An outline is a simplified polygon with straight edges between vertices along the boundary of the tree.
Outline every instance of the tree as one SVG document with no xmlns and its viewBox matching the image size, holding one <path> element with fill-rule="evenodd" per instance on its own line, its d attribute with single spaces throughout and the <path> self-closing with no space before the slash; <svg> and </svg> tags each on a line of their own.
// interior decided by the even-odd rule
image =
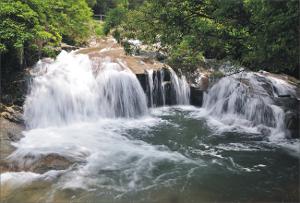
<svg viewBox="0 0 300 203">
<path fill-rule="evenodd" d="M 247 44 L 249 48 L 244 57 L 243 58 L 244 63 L 249 66 L 255 68 L 261 68 L 276 72 L 285 72 L 299 77 L 298 73 L 299 69 L 299 29 L 300 31 L 299 22 L 299 1 L 294 0 L 288 1 L 268 1 L 255 0 L 247 2 L 247 7 L 251 13 L 251 23 L 249 26 L 250 37 L 248 39 Z"/>
<path fill-rule="evenodd" d="M 38 58 L 44 55 L 48 55 L 50 50 L 49 47 L 58 46 L 62 40 L 75 44 L 83 44 L 89 36 L 91 17 L 92 13 L 85 0 L 2 0 L 0 3 L 0 17 L 2 20 L 0 23 L 0 53 L 2 57 L 1 64 L 2 72 L 4 73 L 12 71 L 16 68 L 34 63 Z"/>
<path fill-rule="evenodd" d="M 208 58 L 226 59 L 240 63 L 254 70 L 263 69 L 274 72 L 284 72 L 298 76 L 297 72 L 299 68 L 298 54 L 299 36 L 299 2 L 295 0 L 288 1 L 282 0 L 277 1 L 267 0 L 173 0 L 166 1 L 155 0 L 148 0 L 134 10 L 129 11 L 118 26 L 120 31 L 120 38 L 137 38 L 148 44 L 160 43 L 162 48 L 169 54 L 169 62 L 178 67 L 190 71 L 192 67 L 197 68 L 198 60 L 191 60 L 196 58 L 201 59 L 201 55 Z"/>
</svg>

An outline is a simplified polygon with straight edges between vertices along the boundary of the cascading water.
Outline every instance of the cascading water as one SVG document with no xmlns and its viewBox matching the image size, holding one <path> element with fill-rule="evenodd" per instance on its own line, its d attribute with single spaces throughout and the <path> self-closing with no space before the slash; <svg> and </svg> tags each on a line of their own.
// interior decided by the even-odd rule
<svg viewBox="0 0 300 203">
<path fill-rule="evenodd" d="M 188 202 L 237 201 L 266 201 L 273 202 L 279 199 L 283 201 L 298 202 L 299 198 L 291 188 L 297 188 L 299 173 L 297 166 L 299 159 L 285 152 L 277 145 L 269 141 L 263 142 L 267 136 L 281 139 L 284 132 L 282 109 L 273 103 L 276 96 L 294 93 L 292 86 L 255 73 L 244 73 L 223 78 L 212 87 L 205 96 L 204 107 L 181 106 L 153 108 L 148 112 L 145 95 L 135 75 L 120 60 L 116 63 L 109 60 L 99 58 L 91 60 L 86 56 L 63 52 L 54 61 L 40 62 L 36 66 L 31 88 L 24 105 L 26 122 L 29 128 L 23 132 L 24 137 L 13 144 L 16 150 L 7 158 L 18 172 L 1 172 L 1 199 L 8 203 L 23 202 L 93 202 L 113 203 L 146 202 Z M 148 71 L 148 91 L 145 87 L 149 106 L 156 106 L 189 103 L 189 87 L 184 77 L 180 78 L 171 70 L 163 71 Z M 211 118 L 220 123 L 232 126 L 227 132 L 216 133 L 214 126 L 209 125 Z M 234 130 L 239 127 L 247 128 L 243 132 Z"/>
<path fill-rule="evenodd" d="M 149 117 L 147 105 L 146 96 L 136 76 L 120 61 L 116 63 L 109 60 L 100 58 L 91 60 L 88 56 L 72 53 L 62 52 L 55 60 L 38 62 L 33 72 L 35 76 L 32 81 L 30 92 L 27 96 L 24 107 L 24 116 L 28 130 L 23 132 L 24 138 L 13 144 L 17 149 L 7 158 L 15 166 L 25 170 L 53 157 L 64 157 L 60 159 L 77 164 L 69 166 L 67 170 L 49 167 L 41 167 L 38 171 L 43 170 L 42 174 L 29 172 L 15 173 L 1 173 L 2 186 L 8 184 L 7 188 L 13 188 L 25 185 L 35 181 L 59 181 L 54 191 L 60 191 L 66 188 L 82 188 L 86 189 L 93 187 L 104 189 L 110 188 L 117 193 L 146 188 L 150 185 L 162 184 L 165 180 L 151 178 L 156 163 L 180 164 L 193 162 L 180 153 L 170 151 L 167 147 L 153 145 L 141 140 L 133 138 L 128 132 L 151 127 L 160 123 L 160 119 Z M 46 200 L 52 202 L 52 193 L 43 195 Z M 13 177 L 23 177 L 24 181 L 20 182 Z"/>
<path fill-rule="evenodd" d="M 279 106 L 275 105 L 273 98 L 277 96 L 278 89 L 283 94 L 295 94 L 295 91 L 290 84 L 284 84 L 281 79 L 281 86 L 278 79 L 266 77 L 258 73 L 244 72 L 223 78 L 210 88 L 208 92 L 204 97 L 204 102 L 203 106 L 208 112 L 212 116 L 216 118 L 224 124 L 228 126 L 232 126 L 234 128 L 240 128 L 240 127 L 249 129 L 254 128 L 257 130 L 267 134 L 274 138 L 284 138 L 285 131 L 284 120 L 285 115 L 283 110 Z"/>
<path fill-rule="evenodd" d="M 153 70 L 148 70 L 146 73 L 148 77 L 148 84 L 147 89 L 148 87 L 147 93 L 149 101 L 149 105 L 150 107 L 154 107 L 153 96 L 154 87 L 153 78 Z"/>
<path fill-rule="evenodd" d="M 174 70 L 170 69 L 169 70 L 171 73 L 171 86 L 173 90 L 174 93 L 175 91 L 176 104 L 185 105 L 189 104 L 190 96 L 190 89 L 189 84 L 188 84 L 184 75 L 180 78 L 177 75 Z"/>
<path fill-rule="evenodd" d="M 147 74 L 148 88 L 147 93 L 149 100 L 150 107 L 153 107 L 169 105 L 188 105 L 190 98 L 190 88 L 184 75 L 180 79 L 175 72 L 175 71 L 170 68 L 166 69 L 162 69 L 158 71 L 149 70 L 145 73 Z"/>
<path fill-rule="evenodd" d="M 121 64 L 108 61 L 110 60 L 93 62 L 85 55 L 78 55 L 62 52 L 53 63 L 39 62 L 35 68 L 36 76 L 33 80 L 30 93 L 26 99 L 24 109 L 24 117 L 29 128 L 53 126 L 54 125 L 64 125 L 72 122 L 94 120 L 100 117 L 114 118 L 115 117 L 133 117 L 145 115 L 147 111 L 146 97 L 135 75 L 126 67 Z"/>
</svg>

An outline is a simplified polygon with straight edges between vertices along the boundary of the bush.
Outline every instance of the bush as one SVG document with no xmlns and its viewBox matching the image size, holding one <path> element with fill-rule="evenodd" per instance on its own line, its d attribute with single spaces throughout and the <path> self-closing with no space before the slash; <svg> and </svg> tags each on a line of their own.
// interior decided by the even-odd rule
<svg viewBox="0 0 300 203">
<path fill-rule="evenodd" d="M 204 60 L 203 53 L 198 51 L 195 51 L 193 46 L 194 38 L 192 37 L 185 37 L 181 42 L 181 43 L 171 49 L 169 59 L 169 63 L 173 68 L 177 69 L 181 69 L 185 71 L 186 72 L 191 72 L 198 68 L 198 66 L 202 64 Z"/>
<path fill-rule="evenodd" d="M 104 35 L 104 23 L 100 21 L 94 20 L 93 22 L 93 26 L 94 34 L 99 37 L 100 37 Z"/>
<path fill-rule="evenodd" d="M 110 31 L 111 29 L 116 27 L 121 24 L 126 17 L 127 9 L 126 9 L 122 7 L 116 7 L 118 8 L 111 9 L 108 13 L 106 17 L 103 29 L 105 35 L 107 35 Z"/>
<path fill-rule="evenodd" d="M 90 36 L 91 32 L 91 19 L 92 13 L 85 0 L 32 0 L 28 1 L 20 0 L 0 0 L 0 53 L 5 60 L 1 60 L 2 73 L 7 73 L 19 69 L 20 67 L 27 66 L 33 63 L 42 56 L 55 55 L 48 47 L 54 47 L 59 45 L 62 40 L 69 43 L 77 45 L 84 44 Z"/>
</svg>

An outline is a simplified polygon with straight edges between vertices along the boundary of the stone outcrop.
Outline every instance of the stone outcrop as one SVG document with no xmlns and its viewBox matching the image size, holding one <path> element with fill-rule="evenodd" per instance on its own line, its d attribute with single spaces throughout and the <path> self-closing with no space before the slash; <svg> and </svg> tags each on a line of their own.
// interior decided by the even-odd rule
<svg viewBox="0 0 300 203">
<path fill-rule="evenodd" d="M 284 122 L 285 120 L 285 126 L 289 133 L 288 134 L 289 137 L 292 138 L 300 138 L 299 124 L 300 124 L 299 120 L 300 116 L 300 101 L 296 98 L 294 98 L 290 96 L 286 96 L 282 97 L 279 97 L 275 99 L 276 106 L 277 105 L 282 107 L 285 112 L 285 117 Z"/>
<path fill-rule="evenodd" d="M 9 171 L 19 172 L 20 171 L 28 171 L 42 174 L 48 171 L 53 170 L 65 170 L 67 169 L 75 163 L 75 161 L 71 159 L 69 159 L 58 154 L 47 154 L 47 155 L 39 157 L 36 161 L 35 159 L 34 161 L 35 157 L 30 157 L 30 155 L 24 157 L 25 159 L 26 160 L 21 163 L 19 163 L 15 161 L 11 161 L 6 159 L 0 161 L 0 172 L 3 173 Z"/>
<path fill-rule="evenodd" d="M 23 111 L 22 107 L 14 105 L 10 106 L 6 106 L 0 103 L 0 107 L 1 111 L 0 115 L 1 117 L 6 119 L 17 124 L 23 125 L 24 123 L 23 117 L 22 113 Z"/>
<path fill-rule="evenodd" d="M 91 59 L 92 60 L 101 60 L 106 58 L 110 58 L 111 61 L 119 63 L 121 62 L 125 64 L 133 73 L 138 74 L 144 74 L 145 70 L 158 70 L 166 66 L 162 63 L 152 58 L 151 58 L 144 56 L 135 56 L 127 55 L 124 50 L 122 46 L 115 41 L 112 37 L 108 37 L 100 40 L 92 44 L 93 45 L 88 48 L 84 48 L 80 49 L 75 53 L 82 54 L 87 54 Z"/>
<path fill-rule="evenodd" d="M 0 172 L 3 172 L 9 170 L 9 169 L 6 158 L 9 155 L 15 150 L 15 148 L 12 144 L 12 142 L 16 142 L 22 138 L 23 137 L 22 132 L 25 128 L 23 126 L 10 121 L 4 118 L 0 117 L 0 165 Z"/>
</svg>

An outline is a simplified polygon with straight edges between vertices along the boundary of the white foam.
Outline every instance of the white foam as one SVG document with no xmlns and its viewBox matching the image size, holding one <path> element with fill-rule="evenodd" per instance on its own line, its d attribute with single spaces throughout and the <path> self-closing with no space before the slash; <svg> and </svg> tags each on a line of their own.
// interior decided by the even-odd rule
<svg viewBox="0 0 300 203">
<path fill-rule="evenodd" d="M 42 155 L 54 153 L 80 161 L 86 161 L 76 169 L 69 172 L 63 176 L 59 187 L 83 188 L 98 187 L 111 187 L 115 190 L 121 191 L 143 186 L 144 182 L 139 181 L 144 177 L 150 175 L 154 165 L 158 162 L 162 161 L 167 162 L 194 162 L 177 152 L 171 152 L 165 145 L 158 146 L 152 145 L 140 140 L 135 139 L 127 135 L 127 130 L 142 129 L 150 128 L 160 123 L 160 119 L 146 117 L 138 120 L 132 119 L 102 119 L 93 123 L 79 123 L 62 127 L 54 127 L 35 129 L 24 132 L 25 137 L 14 145 L 18 148 L 9 158 L 12 160 L 22 162 L 26 159 L 26 155 L 36 156 L 38 162 L 38 157 Z M 121 176 L 126 177 L 124 183 L 120 185 L 114 181 Z M 108 170 L 117 174 L 116 177 L 105 174 Z M 94 176 L 99 176 L 96 181 Z"/>
<path fill-rule="evenodd" d="M 61 126 L 75 122 L 86 121 L 93 121 L 101 117 L 108 117 L 112 118 L 119 117 L 135 117 L 147 114 L 147 108 L 146 97 L 135 75 L 123 64 L 111 62 L 109 59 L 103 60 L 97 60 L 92 63 L 88 56 L 78 54 L 62 52 L 53 63 L 48 63 L 39 62 L 36 67 L 36 72 L 41 72 L 33 78 L 30 94 L 26 98 L 24 109 L 24 116 L 27 126 L 31 128 L 54 126 Z"/>
<path fill-rule="evenodd" d="M 20 171 L 22 172 L 7 172 L 0 174 L 0 186 L 12 189 L 15 189 L 19 187 L 23 187 L 30 184 L 35 181 L 42 181 L 40 180 L 46 181 L 50 181 L 56 178 L 60 175 L 66 171 L 58 171 L 52 170 L 42 174 L 41 174 L 30 172 Z"/>
</svg>

